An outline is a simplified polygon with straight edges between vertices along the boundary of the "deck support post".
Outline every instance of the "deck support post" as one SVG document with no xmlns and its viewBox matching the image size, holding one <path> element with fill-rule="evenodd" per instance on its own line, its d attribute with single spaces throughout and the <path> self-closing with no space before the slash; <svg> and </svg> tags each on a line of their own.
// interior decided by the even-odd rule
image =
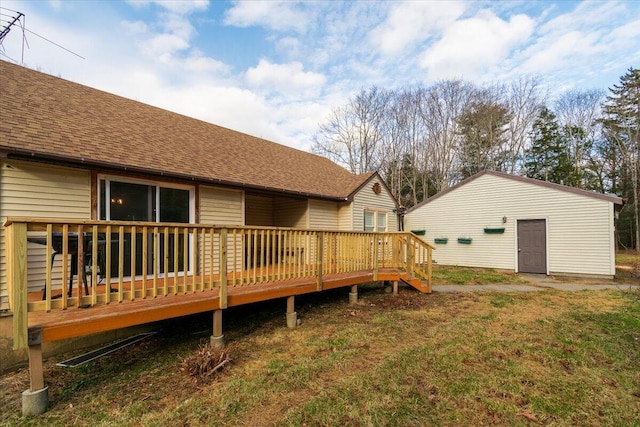
<svg viewBox="0 0 640 427">
<path fill-rule="evenodd" d="M 290 295 L 287 299 L 287 305 L 286 322 L 288 328 L 295 328 L 297 325 L 297 314 L 295 311 L 295 297 Z"/>
<path fill-rule="evenodd" d="M 22 411 L 23 415 L 40 415 L 46 411 L 49 403 L 48 390 L 44 383 L 42 345 L 42 332 L 41 328 L 29 329 L 28 344 L 29 356 L 30 390 L 25 390 L 22 394 Z"/>
<path fill-rule="evenodd" d="M 357 285 L 353 285 L 352 287 L 351 285 L 351 290 L 349 294 L 349 302 L 350 304 L 354 304 L 358 302 L 358 287 Z"/>
<path fill-rule="evenodd" d="M 393 295 L 396 296 L 398 295 L 398 284 L 399 284 L 398 280 L 394 280 L 393 283 Z"/>
<path fill-rule="evenodd" d="M 222 314 L 223 310 L 219 309 L 220 310 L 214 310 L 213 315 L 213 333 L 210 339 L 211 345 L 216 348 L 220 348 L 224 347 L 224 336 L 222 332 Z"/>
</svg>

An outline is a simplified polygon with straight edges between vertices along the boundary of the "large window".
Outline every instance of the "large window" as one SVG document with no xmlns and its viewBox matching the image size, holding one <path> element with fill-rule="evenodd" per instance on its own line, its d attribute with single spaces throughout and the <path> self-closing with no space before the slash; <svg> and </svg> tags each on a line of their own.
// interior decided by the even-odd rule
<svg viewBox="0 0 640 427">
<path fill-rule="evenodd" d="M 364 231 L 370 231 L 387 232 L 387 212 L 382 211 L 370 210 L 364 210 Z"/>
<path fill-rule="evenodd" d="M 101 177 L 99 181 L 99 219 L 105 220 L 187 223 L 193 222 L 194 191 L 192 187 L 180 186 L 174 186 L 143 181 L 130 181 L 112 177 Z M 164 238 L 159 238 L 160 250 L 160 259 L 164 259 L 165 249 L 169 258 L 169 273 L 174 272 L 174 258 L 178 256 L 178 267 L 180 271 L 184 271 L 184 235 L 178 236 L 178 253 L 174 253 L 175 236 L 170 234 L 168 247 L 164 248 Z M 124 267 L 125 275 L 131 276 L 131 234 L 126 232 L 124 244 Z M 142 258 L 142 236 L 138 235 L 136 239 L 136 275 L 141 274 Z M 111 266 L 112 271 L 118 271 L 118 245 L 112 245 Z M 152 251 L 149 251 L 147 262 L 152 265 Z M 164 263 L 159 263 L 159 271 L 164 274 Z M 110 238 L 117 241 L 118 235 L 114 234 Z M 189 264 L 193 254 L 188 254 Z"/>
</svg>

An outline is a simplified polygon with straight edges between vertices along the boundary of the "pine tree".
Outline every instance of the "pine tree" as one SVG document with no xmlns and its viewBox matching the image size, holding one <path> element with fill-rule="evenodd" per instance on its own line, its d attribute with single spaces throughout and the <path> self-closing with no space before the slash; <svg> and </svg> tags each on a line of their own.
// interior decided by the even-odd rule
<svg viewBox="0 0 640 427">
<path fill-rule="evenodd" d="M 603 106 L 604 117 L 602 121 L 608 140 L 614 144 L 620 155 L 622 163 L 622 171 L 621 182 L 623 187 L 621 196 L 628 198 L 628 207 L 622 214 L 629 215 L 633 229 L 634 239 L 631 243 L 640 254 L 640 212 L 639 208 L 640 142 L 640 69 L 631 68 L 620 79 L 620 84 L 614 84 Z"/>
<path fill-rule="evenodd" d="M 525 170 L 528 177 L 551 182 L 563 184 L 570 184 L 575 181 L 574 171 L 569 158 L 567 143 L 564 133 L 560 130 L 555 114 L 546 107 L 542 107 L 538 116 L 533 125 L 531 135 L 532 145 L 525 153 Z"/>
</svg>

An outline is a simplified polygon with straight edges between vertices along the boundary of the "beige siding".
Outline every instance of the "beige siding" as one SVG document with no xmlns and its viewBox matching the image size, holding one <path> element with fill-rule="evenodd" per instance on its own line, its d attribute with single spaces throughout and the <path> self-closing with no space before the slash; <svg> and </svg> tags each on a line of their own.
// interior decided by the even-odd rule
<svg viewBox="0 0 640 427">
<path fill-rule="evenodd" d="M 344 231 L 350 231 L 354 230 L 353 225 L 353 202 L 344 202 L 339 204 L 338 209 L 338 226 L 339 230 Z"/>
<path fill-rule="evenodd" d="M 307 204 L 307 199 L 295 199 L 278 197 L 273 199 L 273 216 L 274 226 L 285 227 L 306 228 L 308 227 Z"/>
<path fill-rule="evenodd" d="M 405 230 L 426 229 L 424 240 L 433 245 L 435 238 L 444 237 L 449 239 L 447 245 L 437 244 L 433 256 L 435 261 L 441 264 L 499 268 L 515 270 L 517 266 L 516 235 L 516 221 L 528 219 L 547 219 L 547 249 L 548 269 L 550 273 L 609 275 L 615 274 L 615 254 L 613 250 L 613 204 L 602 200 L 491 175 L 484 175 L 405 215 Z M 505 234 L 484 234 L 484 227 L 500 227 L 504 225 Z M 473 241 L 471 245 L 457 244 L 458 237 L 471 237 Z M 506 224 L 501 222 L 506 216 Z"/>
<path fill-rule="evenodd" d="M 59 167 L 38 165 L 33 163 L 10 160 L 4 160 L 0 165 L 0 219 L 3 224 L 7 217 L 23 217 L 91 219 L 91 203 L 90 172 Z M 28 243 L 29 267 L 29 286 L 32 291 L 42 288 L 46 263 L 44 246 Z M 5 232 L 3 226 L 0 230 L 0 309 L 7 308 L 6 260 L 5 255 Z M 60 277 L 60 265 L 57 259 L 54 268 L 54 277 Z"/>
<path fill-rule="evenodd" d="M 266 197 L 246 194 L 245 199 L 245 224 L 249 226 L 274 226 L 273 209 L 273 199 L 270 197 Z"/>
<path fill-rule="evenodd" d="M 243 225 L 243 195 L 241 191 L 209 187 L 200 187 L 200 223 L 205 224 L 234 225 Z"/>
<path fill-rule="evenodd" d="M 336 230 L 339 228 L 338 215 L 338 204 L 335 202 L 327 201 L 309 200 L 309 228 L 314 229 Z"/>
<path fill-rule="evenodd" d="M 243 198 L 243 191 L 201 186 L 200 191 L 200 224 L 227 225 L 244 225 Z M 227 269 L 233 269 L 233 236 L 229 235 L 227 240 L 228 256 Z M 205 261 L 207 265 L 210 259 L 210 235 L 206 234 L 204 241 L 205 247 Z M 241 268 L 242 257 L 240 248 L 241 246 L 240 237 L 236 239 L 237 256 L 237 267 Z M 214 255 L 214 267 L 212 270 L 215 274 L 219 273 L 219 255 L 216 251 Z M 216 233 L 214 237 L 214 247 L 218 247 L 219 237 Z M 205 269 L 209 272 L 209 266 Z"/>
<path fill-rule="evenodd" d="M 353 220 L 353 231 L 364 231 L 364 210 L 368 209 L 386 212 L 388 220 L 387 231 L 393 232 L 398 230 L 397 214 L 393 211 L 396 207 L 393 197 L 386 191 L 385 187 L 377 177 L 365 185 L 354 197 L 352 210 Z M 382 187 L 380 194 L 375 194 L 372 188 L 375 183 L 380 183 Z"/>
</svg>

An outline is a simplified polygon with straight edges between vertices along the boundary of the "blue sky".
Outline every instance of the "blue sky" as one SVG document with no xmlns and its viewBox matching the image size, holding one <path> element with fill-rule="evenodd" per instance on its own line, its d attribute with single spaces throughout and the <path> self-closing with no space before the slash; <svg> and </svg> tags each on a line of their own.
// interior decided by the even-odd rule
<svg viewBox="0 0 640 427">
<path fill-rule="evenodd" d="M 320 122 L 324 122 L 333 108 L 343 105 L 356 91 L 375 85 L 391 89 L 412 85 L 429 85 L 444 79 L 462 78 L 476 83 L 507 82 L 524 76 L 537 75 L 551 96 L 569 89 L 608 89 L 630 66 L 640 67 L 640 1 L 389 1 L 229 2 L 200 0 L 188 1 L 23 1 L 1 0 L 2 21 L 10 20 L 11 10 L 24 12 L 26 28 L 80 55 L 84 60 L 26 32 L 29 47 L 24 49 L 25 65 L 66 79 L 294 147 L 307 150 Z M 16 26 L 4 40 L 0 54 L 2 60 L 22 63 L 22 32 Z"/>
</svg>

